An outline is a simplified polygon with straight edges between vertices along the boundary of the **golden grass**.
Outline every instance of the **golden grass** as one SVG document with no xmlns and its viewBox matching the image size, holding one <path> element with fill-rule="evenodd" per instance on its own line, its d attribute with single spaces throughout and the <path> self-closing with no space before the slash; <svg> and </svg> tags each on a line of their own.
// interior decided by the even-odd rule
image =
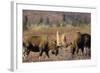
<svg viewBox="0 0 100 73">
<path fill-rule="evenodd" d="M 91 34 L 91 31 L 90 26 L 86 25 L 82 27 L 83 26 L 79 27 L 81 26 L 75 26 L 77 27 L 72 26 L 68 25 L 70 26 L 62 27 L 41 27 L 41 28 L 37 26 L 37 28 L 35 27 L 31 27 L 29 30 L 23 31 L 23 41 L 27 41 L 32 40 L 32 36 L 45 36 L 43 37 L 48 36 L 48 38 L 52 40 L 56 39 L 56 33 L 58 30 L 60 35 L 65 34 L 69 34 L 69 32 L 72 36 L 73 39 L 75 32 L 80 31 L 78 32 Z"/>
</svg>

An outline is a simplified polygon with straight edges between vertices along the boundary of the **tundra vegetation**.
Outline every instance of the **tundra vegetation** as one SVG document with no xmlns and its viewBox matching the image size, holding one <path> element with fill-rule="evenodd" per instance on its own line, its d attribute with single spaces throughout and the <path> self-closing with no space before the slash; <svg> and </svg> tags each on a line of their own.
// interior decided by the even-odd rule
<svg viewBox="0 0 100 73">
<path fill-rule="evenodd" d="M 91 59 L 91 25 L 91 15 L 90 13 L 86 13 L 70 12 L 65 12 L 41 11 L 27 10 L 23 10 L 23 42 L 22 57 L 23 55 L 22 61 L 25 62 L 32 62 L 49 61 L 54 61 L 71 60 L 78 60 Z M 79 33 L 81 34 L 78 34 Z"/>
</svg>

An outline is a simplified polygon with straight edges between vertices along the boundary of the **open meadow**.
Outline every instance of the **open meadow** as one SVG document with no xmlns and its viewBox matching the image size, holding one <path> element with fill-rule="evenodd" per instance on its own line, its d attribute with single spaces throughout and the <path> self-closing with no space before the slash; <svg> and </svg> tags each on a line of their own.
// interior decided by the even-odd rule
<svg viewBox="0 0 100 73">
<path fill-rule="evenodd" d="M 24 63 L 29 62 L 52 61 L 72 60 L 82 60 L 91 59 L 91 13 L 87 13 L 73 12 L 68 12 L 52 11 L 48 11 L 30 10 L 23 10 L 23 37 L 22 44 L 23 42 L 22 55 L 22 60 Z"/>
<path fill-rule="evenodd" d="M 40 43 L 40 41 L 39 41 L 41 37 L 37 39 L 37 38 L 33 36 L 42 36 L 42 39 L 46 39 L 47 40 L 46 38 L 48 38 L 48 42 L 57 41 L 57 30 L 59 34 L 59 42 L 63 43 L 64 39 L 63 40 L 63 35 L 65 35 L 67 40 L 66 41 L 66 45 L 67 45 L 72 42 L 75 36 L 75 33 L 79 31 L 79 32 L 83 33 L 87 33 L 90 34 L 91 32 L 90 26 L 87 25 L 83 26 L 73 26 L 69 25 L 71 26 L 61 27 L 38 27 L 32 26 L 30 29 L 23 32 L 23 41 L 27 42 L 30 41 L 32 42 L 32 44 L 36 43 Z M 57 56 L 51 53 L 53 52 L 49 51 L 49 53 L 50 57 L 48 58 L 45 53 L 44 51 L 43 54 L 41 57 L 39 56 L 40 52 L 33 52 L 31 51 L 27 57 L 23 59 L 23 62 L 32 62 L 47 61 L 55 61 L 70 60 L 76 60 L 89 59 L 92 57 L 88 55 L 81 55 L 81 50 L 80 50 L 78 55 L 72 55 L 72 49 L 70 45 L 66 47 L 59 48 L 59 54 Z M 56 49 L 55 47 L 54 49 Z"/>
</svg>

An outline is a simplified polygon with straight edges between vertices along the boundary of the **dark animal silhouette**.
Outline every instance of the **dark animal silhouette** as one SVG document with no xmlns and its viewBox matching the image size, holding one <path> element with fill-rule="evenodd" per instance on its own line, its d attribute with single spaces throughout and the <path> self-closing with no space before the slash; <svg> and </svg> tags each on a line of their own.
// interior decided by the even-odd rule
<svg viewBox="0 0 100 73">
<path fill-rule="evenodd" d="M 91 36 L 88 34 L 87 33 L 83 34 L 82 35 L 79 31 L 79 37 L 80 35 L 79 39 L 74 42 L 73 50 L 72 54 L 75 54 L 76 51 L 76 55 L 79 51 L 80 48 L 83 54 L 84 53 L 84 49 L 85 47 L 89 49 L 91 49 Z"/>
<path fill-rule="evenodd" d="M 49 43 L 47 42 L 43 43 L 43 44 L 40 50 L 40 55 L 41 57 L 44 51 L 45 53 L 48 57 L 49 59 L 49 45 L 48 47 Z"/>
<path fill-rule="evenodd" d="M 49 58 L 48 50 L 49 52 L 48 46 L 48 42 L 47 42 L 44 44 L 42 45 L 45 47 L 39 47 L 39 45 L 33 44 L 30 42 L 28 42 L 28 46 L 27 47 L 23 41 L 23 46 L 27 48 L 26 49 L 25 51 L 28 56 L 30 52 L 30 51 L 35 52 L 40 52 L 40 55 L 38 56 L 42 56 L 43 52 L 45 52 L 45 53 L 48 57 Z"/>
</svg>

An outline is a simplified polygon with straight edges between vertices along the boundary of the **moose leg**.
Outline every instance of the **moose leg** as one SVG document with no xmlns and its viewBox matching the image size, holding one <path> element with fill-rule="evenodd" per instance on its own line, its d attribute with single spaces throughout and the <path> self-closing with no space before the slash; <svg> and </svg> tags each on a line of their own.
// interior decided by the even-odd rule
<svg viewBox="0 0 100 73">
<path fill-rule="evenodd" d="M 59 49 L 57 48 L 55 56 L 56 55 L 57 56 L 59 52 Z"/>
<path fill-rule="evenodd" d="M 83 56 L 84 54 L 84 47 L 81 48 L 82 54 Z"/>
<path fill-rule="evenodd" d="M 42 56 L 43 52 L 43 48 L 41 51 L 40 49 L 40 56 Z"/>
<path fill-rule="evenodd" d="M 84 50 L 84 55 L 86 56 L 90 56 L 91 54 L 91 49 L 90 49 L 87 47 L 85 47 Z"/>
<path fill-rule="evenodd" d="M 49 51 L 48 50 L 46 51 L 45 52 L 49 59 Z"/>
<path fill-rule="evenodd" d="M 29 55 L 30 51 L 31 50 L 27 50 L 26 55 L 27 53 L 27 57 Z"/>
<path fill-rule="evenodd" d="M 79 53 L 79 49 L 77 49 L 76 52 L 77 55 Z"/>
<path fill-rule="evenodd" d="M 72 55 L 75 55 L 75 48 L 72 48 Z"/>
</svg>

